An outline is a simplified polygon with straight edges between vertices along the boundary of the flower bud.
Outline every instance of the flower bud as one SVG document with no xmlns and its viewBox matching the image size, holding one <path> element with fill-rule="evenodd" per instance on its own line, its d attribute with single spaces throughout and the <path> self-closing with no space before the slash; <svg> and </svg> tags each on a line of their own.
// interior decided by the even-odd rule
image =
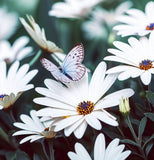
<svg viewBox="0 0 154 160">
<path fill-rule="evenodd" d="M 124 98 L 122 98 L 119 105 L 119 110 L 122 114 L 127 115 L 130 111 L 129 99 L 127 98 L 122 99 Z"/>
</svg>

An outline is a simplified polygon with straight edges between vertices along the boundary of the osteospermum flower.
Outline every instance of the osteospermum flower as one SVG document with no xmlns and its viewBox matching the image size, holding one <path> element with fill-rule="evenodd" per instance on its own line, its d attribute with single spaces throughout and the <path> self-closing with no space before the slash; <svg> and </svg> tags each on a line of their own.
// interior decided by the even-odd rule
<svg viewBox="0 0 154 160">
<path fill-rule="evenodd" d="M 65 0 L 65 2 L 58 2 L 54 4 L 53 3 L 52 9 L 49 11 L 49 15 L 52 16 L 53 16 L 61 18 L 79 18 L 87 16 L 90 12 L 93 7 L 102 1 L 103 0 Z"/>
<path fill-rule="evenodd" d="M 94 147 L 94 160 L 124 160 L 130 155 L 131 151 L 128 150 L 123 152 L 125 145 L 119 145 L 119 139 L 117 138 L 111 141 L 107 147 L 108 148 L 105 148 L 106 142 L 105 143 L 105 138 L 103 134 L 99 134 L 96 139 Z M 88 153 L 87 151 L 82 144 L 78 143 L 76 143 L 75 146 L 75 152 L 77 153 L 72 152 L 68 152 L 68 155 L 71 160 L 92 160 L 92 159 Z"/>
<path fill-rule="evenodd" d="M 0 61 L 0 109 L 5 109 L 11 106 L 20 96 L 23 92 L 31 89 L 34 87 L 33 84 L 28 84 L 29 81 L 36 75 L 38 71 L 37 70 L 33 70 L 29 72 L 28 71 L 29 69 L 29 65 L 27 64 L 25 64 L 19 68 L 19 62 L 17 61 L 12 64 L 9 69 L 7 74 L 7 71 L 6 64 L 4 61 Z"/>
<path fill-rule="evenodd" d="M 120 65 L 112 68 L 107 71 L 107 74 L 118 73 L 119 73 L 118 79 L 120 80 L 124 80 L 130 78 L 130 77 L 135 78 L 139 76 L 140 76 L 142 82 L 146 85 L 148 85 L 151 81 L 152 74 L 154 74 L 154 53 L 153 55 L 154 47 L 153 43 L 154 41 L 154 31 L 152 34 L 151 32 L 149 39 L 148 39 L 145 37 L 144 37 L 139 40 L 136 40 L 138 39 L 132 37 L 128 39 L 129 45 L 125 43 L 116 41 L 113 44 L 119 49 L 108 49 L 109 52 L 113 54 L 113 56 L 108 56 L 103 59 L 105 60 L 114 61 L 122 63 L 125 63 L 122 65 Z"/>
<path fill-rule="evenodd" d="M 3 8 L 0 8 L 0 40 L 4 40 L 10 38 L 15 31 L 17 27 L 18 23 L 18 15 L 16 13 L 12 12 L 8 12 L 6 8 L 5 7 L 1 7 Z"/>
<path fill-rule="evenodd" d="M 131 3 L 127 1 L 118 6 L 115 10 L 111 10 L 109 11 L 104 9 L 100 7 L 98 7 L 92 11 L 92 12 L 90 20 L 83 23 L 82 28 L 85 32 L 87 34 L 85 34 L 88 39 L 99 38 L 104 38 L 106 39 L 108 35 L 108 29 L 111 28 L 117 23 L 116 18 L 116 17 L 120 16 L 120 15 L 131 7 Z"/>
<path fill-rule="evenodd" d="M 30 25 L 22 18 L 20 18 L 20 20 L 26 30 L 35 42 L 39 45 L 41 49 L 45 50 L 45 51 L 50 53 L 57 52 L 62 52 L 62 51 L 58 46 L 57 48 L 56 44 L 46 39 L 44 28 L 41 29 L 37 23 L 35 23 L 35 21 L 32 16 L 27 16 L 28 20 L 30 24 Z"/>
<path fill-rule="evenodd" d="M 67 87 L 61 84 L 54 80 L 46 79 L 44 82 L 47 88 L 39 87 L 35 88 L 37 92 L 45 96 L 46 97 L 34 98 L 34 102 L 41 105 L 47 106 L 47 108 L 44 108 L 38 111 L 36 115 L 44 117 L 61 118 L 56 122 L 54 123 L 55 127 L 54 131 L 56 132 L 64 129 L 65 136 L 69 136 L 73 131 L 76 138 L 82 138 L 88 125 L 97 130 L 100 130 L 102 127 L 100 121 L 101 121 L 112 126 L 118 126 L 118 122 L 117 122 L 115 117 L 108 113 L 106 109 L 114 106 L 120 104 L 121 97 L 131 97 L 134 93 L 132 89 L 125 89 L 118 91 L 106 96 L 102 97 L 107 91 L 115 81 L 117 77 L 115 74 L 111 75 L 105 76 L 106 67 L 106 63 L 104 61 L 98 65 L 92 77 L 90 84 L 88 82 L 88 77 L 87 73 L 81 81 L 73 82 L 67 85 Z"/>
<path fill-rule="evenodd" d="M 24 122 L 23 123 L 19 122 L 15 122 L 13 125 L 23 130 L 18 131 L 13 134 L 13 136 L 22 135 L 28 135 L 27 137 L 23 138 L 20 142 L 20 144 L 24 143 L 30 140 L 30 142 L 33 142 L 39 139 L 44 138 L 53 138 L 56 134 L 53 130 L 52 126 L 51 128 L 50 125 L 51 121 L 45 122 L 41 122 L 39 118 L 36 116 L 36 112 L 37 111 L 33 110 L 30 112 L 30 116 L 24 114 L 20 115 L 20 119 Z"/>
<path fill-rule="evenodd" d="M 25 56 L 29 56 L 31 53 L 33 49 L 31 48 L 33 47 L 26 47 L 27 43 L 28 45 L 29 39 L 29 38 L 25 36 L 23 36 L 19 38 L 13 43 L 12 47 L 10 43 L 10 42 L 6 40 L 0 41 L 0 60 L 4 60 L 8 63 L 11 63 L 16 60 L 20 60 L 24 58 Z"/>
<path fill-rule="evenodd" d="M 117 34 L 122 36 L 137 35 L 143 36 L 148 34 L 153 31 L 154 27 L 154 2 L 151 1 L 147 3 L 145 7 L 145 14 L 143 11 L 136 9 L 131 9 L 127 11 L 126 10 L 127 15 L 123 15 L 117 18 L 118 21 L 124 23 L 119 25 L 118 25 L 113 28 L 113 29 L 118 31 L 118 33 Z"/>
</svg>

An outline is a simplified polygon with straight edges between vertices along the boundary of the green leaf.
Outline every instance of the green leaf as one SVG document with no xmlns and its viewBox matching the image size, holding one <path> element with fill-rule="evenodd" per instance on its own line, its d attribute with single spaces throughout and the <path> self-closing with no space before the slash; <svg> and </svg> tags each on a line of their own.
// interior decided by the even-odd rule
<svg viewBox="0 0 154 160">
<path fill-rule="evenodd" d="M 154 122 L 154 113 L 144 113 L 144 115 Z"/>
<path fill-rule="evenodd" d="M 7 152 L 7 154 L 5 154 L 6 159 L 9 160 L 16 160 L 16 153 L 14 152 Z"/>
<path fill-rule="evenodd" d="M 18 150 L 16 154 L 16 160 L 30 160 L 29 156 L 24 152 L 19 150 Z"/>
<path fill-rule="evenodd" d="M 128 139 L 119 140 L 123 143 L 127 143 L 135 146 L 140 147 L 137 143 L 129 139 Z"/>
<path fill-rule="evenodd" d="M 154 137 L 154 133 L 144 144 L 142 148 L 143 150 L 144 148 Z"/>
<path fill-rule="evenodd" d="M 34 160 L 43 160 L 42 156 L 41 158 L 40 156 L 41 155 L 39 155 L 35 153 L 34 152 L 33 159 Z"/>
<path fill-rule="evenodd" d="M 146 124 L 147 122 L 147 118 L 145 117 L 144 116 L 140 122 L 138 132 L 138 136 L 141 141 L 142 139 L 142 135 L 145 129 Z"/>
<path fill-rule="evenodd" d="M 149 143 L 146 148 L 145 153 L 146 151 L 146 155 L 147 157 L 149 153 L 153 146 L 153 141 Z"/>
<path fill-rule="evenodd" d="M 153 105 L 154 105 L 154 93 L 150 91 L 146 91 L 146 97 L 149 102 Z"/>
</svg>

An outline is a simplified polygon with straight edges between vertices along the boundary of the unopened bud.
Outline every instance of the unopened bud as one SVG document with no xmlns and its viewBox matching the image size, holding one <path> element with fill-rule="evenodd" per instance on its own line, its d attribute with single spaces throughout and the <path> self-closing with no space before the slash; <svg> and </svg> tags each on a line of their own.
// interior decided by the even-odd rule
<svg viewBox="0 0 154 160">
<path fill-rule="evenodd" d="M 122 98 L 119 105 L 119 109 L 122 114 L 127 115 L 130 111 L 129 99 L 127 98 L 122 99 L 124 98 Z"/>
</svg>

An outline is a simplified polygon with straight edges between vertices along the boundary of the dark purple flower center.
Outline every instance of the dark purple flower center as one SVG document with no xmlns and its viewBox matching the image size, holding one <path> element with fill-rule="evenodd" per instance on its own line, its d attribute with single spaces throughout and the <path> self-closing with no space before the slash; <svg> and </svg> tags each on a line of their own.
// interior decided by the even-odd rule
<svg viewBox="0 0 154 160">
<path fill-rule="evenodd" d="M 81 115 L 85 115 L 89 114 L 93 111 L 94 107 L 94 103 L 90 102 L 92 101 L 86 101 L 88 102 L 82 101 L 84 102 L 79 103 L 77 107 L 77 112 Z"/>
<path fill-rule="evenodd" d="M 139 64 L 139 68 L 142 70 L 147 70 L 151 68 L 152 68 L 152 61 L 147 59 L 148 60 L 144 60 L 140 63 Z"/>
<path fill-rule="evenodd" d="M 152 24 L 146 26 L 146 30 L 154 30 L 154 23 L 150 23 Z"/>
</svg>

